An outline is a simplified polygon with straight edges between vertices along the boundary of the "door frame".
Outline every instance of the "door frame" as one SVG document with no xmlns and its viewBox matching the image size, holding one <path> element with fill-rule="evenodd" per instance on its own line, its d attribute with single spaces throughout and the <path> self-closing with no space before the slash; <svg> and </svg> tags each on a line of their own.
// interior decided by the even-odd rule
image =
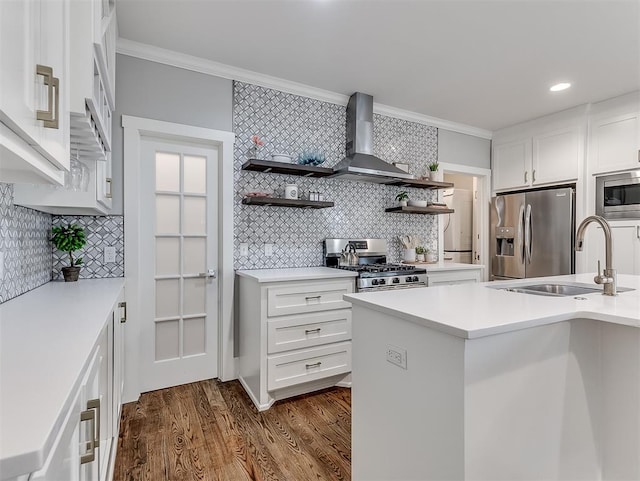
<svg viewBox="0 0 640 481">
<path fill-rule="evenodd" d="M 440 168 L 444 173 L 469 175 L 477 178 L 477 188 L 472 195 L 477 195 L 477 200 L 479 205 L 480 217 L 479 225 L 480 227 L 479 249 L 484 267 L 482 277 L 482 281 L 487 281 L 489 277 L 490 260 L 489 255 L 489 228 L 490 222 L 489 218 L 491 195 L 491 170 L 487 169 L 459 164 L 440 162 Z M 438 255 L 439 259 L 444 259 L 444 223 L 442 220 L 442 216 L 438 216 L 438 237 L 440 240 L 438 247 Z M 438 196 L 441 202 L 442 194 L 440 190 Z"/>
<path fill-rule="evenodd" d="M 233 348 L 233 291 L 234 281 L 233 258 L 233 151 L 235 133 L 131 116 L 123 115 L 121 120 L 123 129 L 124 200 L 125 262 L 126 297 L 130 320 L 125 326 L 125 370 L 126 374 L 123 403 L 135 401 L 140 397 L 139 347 L 141 335 L 140 310 L 140 297 L 141 277 L 139 249 L 140 245 L 140 193 L 139 184 L 141 173 L 141 140 L 147 137 L 160 140 L 177 141 L 218 147 L 218 318 L 218 377 L 223 381 L 236 379 L 236 370 Z"/>
</svg>

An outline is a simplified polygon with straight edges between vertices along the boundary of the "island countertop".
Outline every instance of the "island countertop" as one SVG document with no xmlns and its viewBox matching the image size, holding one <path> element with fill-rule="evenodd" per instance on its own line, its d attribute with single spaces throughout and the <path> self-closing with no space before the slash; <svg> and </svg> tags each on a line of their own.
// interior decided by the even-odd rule
<svg viewBox="0 0 640 481">
<path fill-rule="evenodd" d="M 613 297 L 595 293 L 573 297 L 551 297 L 512 292 L 490 288 L 505 285 L 513 286 L 549 282 L 576 282 L 595 285 L 593 281 L 594 273 L 573 275 L 523 279 L 485 283 L 357 293 L 345 295 L 344 299 L 357 306 L 362 306 L 459 337 L 471 339 L 574 319 L 585 318 L 640 328 L 640 276 L 618 275 L 618 286 L 635 289 Z"/>
</svg>

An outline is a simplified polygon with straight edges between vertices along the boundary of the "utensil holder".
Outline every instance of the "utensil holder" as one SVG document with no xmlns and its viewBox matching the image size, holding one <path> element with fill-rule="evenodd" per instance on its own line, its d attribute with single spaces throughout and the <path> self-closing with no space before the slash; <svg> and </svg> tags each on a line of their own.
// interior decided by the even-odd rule
<svg viewBox="0 0 640 481">
<path fill-rule="evenodd" d="M 412 248 L 408 249 L 403 249 L 403 261 L 410 262 L 415 262 L 416 260 L 416 253 L 415 248 Z"/>
</svg>

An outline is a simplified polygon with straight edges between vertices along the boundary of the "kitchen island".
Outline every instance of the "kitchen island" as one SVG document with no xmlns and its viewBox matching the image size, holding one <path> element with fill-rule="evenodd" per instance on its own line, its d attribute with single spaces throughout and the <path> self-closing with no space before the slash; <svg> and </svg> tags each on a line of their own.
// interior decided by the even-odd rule
<svg viewBox="0 0 640 481">
<path fill-rule="evenodd" d="M 596 293 L 571 297 L 546 297 L 489 288 L 500 283 L 471 284 L 345 295 L 353 306 L 352 464 L 354 481 L 385 480 L 640 480 L 640 277 L 619 275 L 618 285 L 635 289 L 612 298 Z M 576 282 L 593 284 L 593 274 L 546 278 L 554 282 Z M 508 284 L 532 284 L 532 278 Z"/>
</svg>

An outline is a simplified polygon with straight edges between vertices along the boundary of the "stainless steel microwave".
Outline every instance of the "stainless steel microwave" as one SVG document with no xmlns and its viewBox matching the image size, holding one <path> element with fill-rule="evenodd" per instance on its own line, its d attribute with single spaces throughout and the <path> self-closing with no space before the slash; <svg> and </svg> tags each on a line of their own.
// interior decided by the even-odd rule
<svg viewBox="0 0 640 481">
<path fill-rule="evenodd" d="M 596 214 L 608 219 L 640 219 L 640 170 L 633 171 L 600 176 L 596 177 Z"/>
</svg>

